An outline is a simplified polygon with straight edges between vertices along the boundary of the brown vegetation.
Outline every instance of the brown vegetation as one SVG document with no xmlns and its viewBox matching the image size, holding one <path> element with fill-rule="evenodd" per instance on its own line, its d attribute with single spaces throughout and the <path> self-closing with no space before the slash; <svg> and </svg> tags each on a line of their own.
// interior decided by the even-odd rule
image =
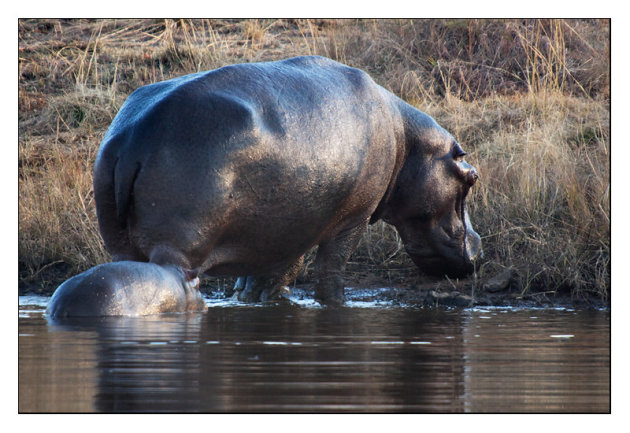
<svg viewBox="0 0 630 433">
<path fill-rule="evenodd" d="M 304 54 L 324 55 L 369 72 L 378 83 L 434 117 L 462 143 L 482 177 L 469 200 L 473 222 L 484 241 L 485 257 L 475 277 L 481 280 L 509 267 L 515 271 L 514 285 L 521 293 L 569 291 L 577 297 L 593 293 L 607 301 L 610 288 L 610 22 L 606 20 L 148 20 L 21 20 L 19 26 L 19 275 L 21 287 L 43 287 L 49 291 L 61 279 L 108 259 L 96 226 L 91 180 L 94 157 L 103 134 L 127 95 L 141 85 L 196 71 L 211 69 L 233 63 L 273 60 Z M 393 227 L 379 222 L 371 227 L 347 267 L 357 285 L 374 275 L 388 284 L 407 285 L 426 281 L 417 275 Z M 308 281 L 310 272 L 309 259 L 301 278 Z"/>
</svg>

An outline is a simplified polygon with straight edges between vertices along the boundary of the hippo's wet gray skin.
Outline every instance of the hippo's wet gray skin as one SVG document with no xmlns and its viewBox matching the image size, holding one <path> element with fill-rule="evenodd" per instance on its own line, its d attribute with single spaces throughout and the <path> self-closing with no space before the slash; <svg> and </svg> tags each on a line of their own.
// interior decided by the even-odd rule
<svg viewBox="0 0 630 433">
<path fill-rule="evenodd" d="M 315 263 L 316 283 L 315 298 L 324 303 L 343 303 L 343 268 L 369 223 L 382 219 L 397 227 L 414 262 L 426 272 L 459 276 L 473 271 L 472 262 L 482 249 L 480 239 L 469 224 L 464 199 L 477 178 L 476 170 L 463 160 L 465 153 L 453 137 L 429 117 L 376 84 L 366 73 L 322 57 L 299 57 L 277 62 L 232 65 L 141 87 L 129 96 L 104 138 L 95 163 L 94 188 L 100 230 L 107 248 L 117 260 L 129 259 L 194 268 L 211 275 L 249 275 L 239 280 L 240 299 L 254 301 L 274 298 L 298 273 L 305 251 L 319 245 Z"/>
<path fill-rule="evenodd" d="M 52 318 L 110 316 L 137 316 L 171 312 L 205 311 L 207 308 L 198 289 L 199 281 L 197 277 L 189 272 L 185 272 L 177 265 L 168 265 L 162 266 L 152 263 L 122 261 L 99 265 L 69 279 L 57 288 L 47 308 L 47 314 Z"/>
</svg>

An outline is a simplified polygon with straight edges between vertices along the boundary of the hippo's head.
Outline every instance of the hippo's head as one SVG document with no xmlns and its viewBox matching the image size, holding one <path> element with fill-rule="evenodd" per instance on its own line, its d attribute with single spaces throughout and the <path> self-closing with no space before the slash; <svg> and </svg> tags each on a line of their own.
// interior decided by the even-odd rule
<svg viewBox="0 0 630 433">
<path fill-rule="evenodd" d="M 184 268 L 178 265 L 166 264 L 164 267 L 171 270 L 178 278 L 184 290 L 187 295 L 193 294 L 199 291 L 200 281 L 198 277 L 199 272 L 196 270 Z"/>
<path fill-rule="evenodd" d="M 429 125 L 417 131 L 412 142 L 408 146 L 409 152 L 402 168 L 387 206 L 382 216 L 385 221 L 394 225 L 397 229 L 405 245 L 406 250 L 416 265 L 424 272 L 433 275 L 459 277 L 469 274 L 474 270 L 473 262 L 482 252 L 480 237 L 473 229 L 468 216 L 465 200 L 470 189 L 475 183 L 478 177 L 476 170 L 463 159 L 466 154 L 454 138 L 427 116 Z"/>
<path fill-rule="evenodd" d="M 200 290 L 199 292 L 200 281 L 198 277 L 198 270 L 185 268 L 179 265 L 167 263 L 169 264 L 162 264 L 161 267 L 170 272 L 172 277 L 174 277 L 180 288 L 183 289 L 183 292 L 187 299 L 200 297 Z"/>
<path fill-rule="evenodd" d="M 207 310 L 207 306 L 206 306 L 200 291 L 200 281 L 198 275 L 199 273 L 198 269 L 192 269 L 184 268 L 178 265 L 168 264 L 163 266 L 170 269 L 177 277 L 184 291 L 186 302 L 186 311 L 203 311 Z"/>
</svg>

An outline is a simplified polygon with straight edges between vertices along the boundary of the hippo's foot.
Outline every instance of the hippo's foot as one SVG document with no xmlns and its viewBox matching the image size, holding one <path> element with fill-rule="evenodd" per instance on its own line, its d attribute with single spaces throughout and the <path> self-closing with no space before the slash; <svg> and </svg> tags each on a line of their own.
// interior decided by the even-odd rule
<svg viewBox="0 0 630 433">
<path fill-rule="evenodd" d="M 234 288 L 236 299 L 242 302 L 254 303 L 263 302 L 275 302 L 286 299 L 286 297 L 290 292 L 288 285 L 292 283 L 296 278 L 300 270 L 303 263 L 303 255 L 296 260 L 296 261 L 285 267 L 269 275 L 261 276 L 250 276 L 238 278 Z"/>
<path fill-rule="evenodd" d="M 343 305 L 345 302 L 344 286 L 342 276 L 327 276 L 329 277 L 320 278 L 315 287 L 315 300 L 321 304 L 329 306 L 336 306 Z"/>
<path fill-rule="evenodd" d="M 319 245 L 315 263 L 315 273 L 317 280 L 315 288 L 315 298 L 320 304 L 324 304 L 328 306 L 341 305 L 345 303 L 344 286 L 342 275 L 347 261 L 354 250 L 366 229 L 368 222 L 368 218 L 360 220 L 358 225 L 351 226 L 347 229 L 340 232 L 332 239 Z"/>
<path fill-rule="evenodd" d="M 248 303 L 270 302 L 274 302 L 282 300 L 290 293 L 290 289 L 285 285 L 278 282 L 276 278 L 268 277 L 258 277 L 248 276 L 246 277 L 239 277 L 234 288 L 235 292 L 234 297 L 240 301 Z"/>
</svg>

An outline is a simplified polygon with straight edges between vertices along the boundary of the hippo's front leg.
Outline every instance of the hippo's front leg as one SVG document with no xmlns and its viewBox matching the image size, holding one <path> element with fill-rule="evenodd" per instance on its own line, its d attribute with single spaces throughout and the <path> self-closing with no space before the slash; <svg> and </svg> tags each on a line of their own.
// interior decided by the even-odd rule
<svg viewBox="0 0 630 433">
<path fill-rule="evenodd" d="M 330 305 L 342 305 L 345 301 L 343 274 L 347 261 L 356 248 L 361 238 L 367 227 L 368 220 L 366 219 L 361 224 L 342 231 L 331 240 L 320 244 L 318 250 L 314 265 L 315 269 L 316 282 L 315 289 L 315 300 L 323 304 Z"/>
</svg>

